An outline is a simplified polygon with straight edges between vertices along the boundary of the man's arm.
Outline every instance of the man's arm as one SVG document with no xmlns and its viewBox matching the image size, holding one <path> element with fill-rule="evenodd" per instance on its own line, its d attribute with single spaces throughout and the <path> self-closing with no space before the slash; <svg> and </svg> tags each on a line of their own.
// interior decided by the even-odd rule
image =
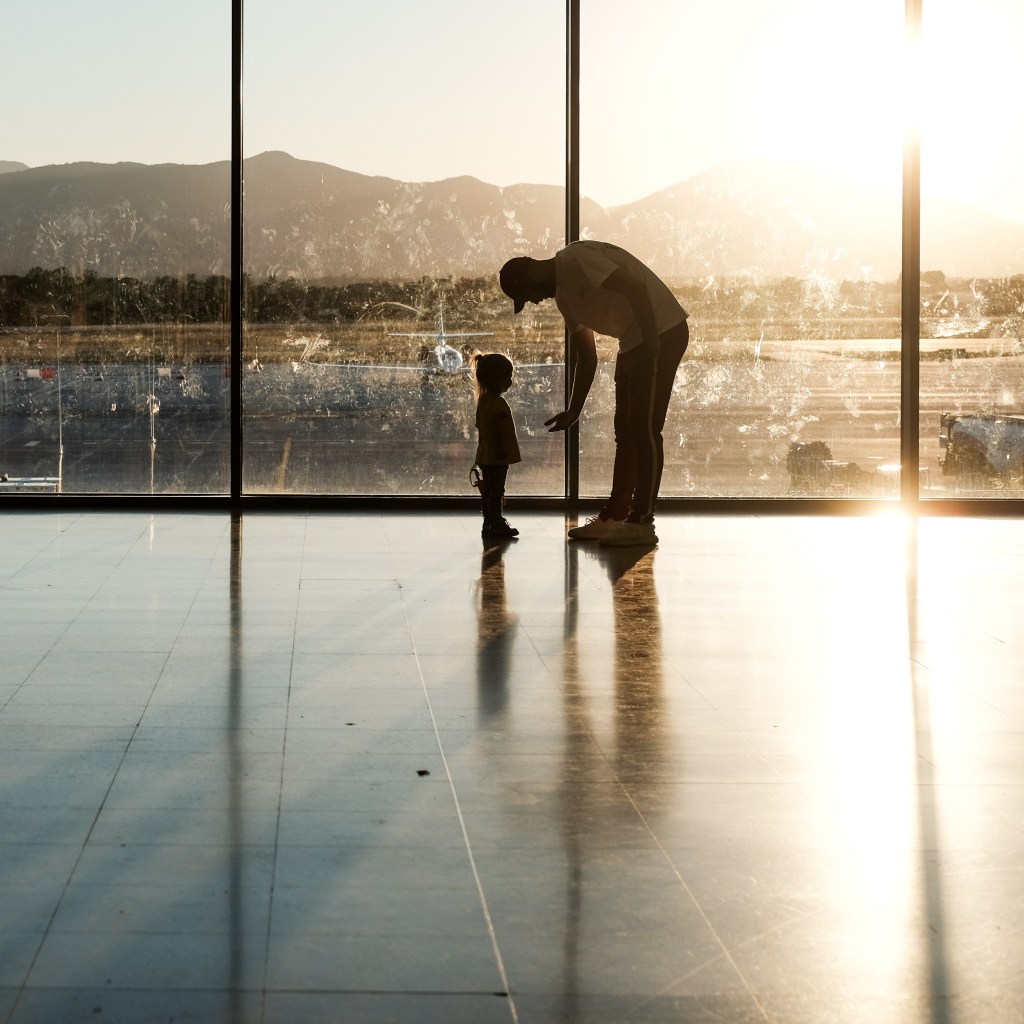
<svg viewBox="0 0 1024 1024">
<path fill-rule="evenodd" d="M 545 421 L 550 431 L 562 431 L 573 425 L 579 418 L 591 388 L 595 376 L 598 360 L 594 332 L 587 327 L 578 327 L 569 337 L 569 359 L 567 368 L 570 382 L 570 397 L 567 409 Z"/>
</svg>

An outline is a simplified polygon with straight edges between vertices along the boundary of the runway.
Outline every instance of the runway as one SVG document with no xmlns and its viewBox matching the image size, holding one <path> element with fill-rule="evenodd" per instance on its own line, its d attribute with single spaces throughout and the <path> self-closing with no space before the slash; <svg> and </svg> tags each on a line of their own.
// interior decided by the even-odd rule
<svg viewBox="0 0 1024 1024">
<path fill-rule="evenodd" d="M 864 496 L 891 492 L 899 459 L 900 361 L 875 347 L 843 359 L 807 344 L 780 351 L 777 342 L 756 358 L 744 351 L 729 358 L 688 356 L 681 367 L 665 432 L 666 458 L 663 496 L 791 497 L 795 489 L 785 460 L 792 441 L 824 441 L 836 462 L 857 464 Z M 244 490 L 250 493 L 413 495 L 472 495 L 467 478 L 475 450 L 472 391 L 466 377 L 419 370 L 292 362 L 247 372 L 243 384 Z M 55 477 L 65 493 L 212 494 L 228 490 L 230 458 L 229 376 L 223 363 L 161 368 L 146 363 L 64 368 L 52 377 L 27 377 L 18 367 L 4 366 L 0 375 L 0 471 L 11 477 Z M 1024 355 L 921 361 L 921 462 L 924 485 L 937 495 L 956 491 L 957 481 L 942 478 L 938 419 L 943 412 L 1019 407 L 1024 384 Z M 520 368 L 510 395 L 524 458 L 510 476 L 510 494 L 557 495 L 563 493 L 563 438 L 547 432 L 542 422 L 562 406 L 562 367 Z M 607 488 L 613 452 L 611 365 L 602 363 L 581 426 L 581 493 L 599 497 Z"/>
</svg>

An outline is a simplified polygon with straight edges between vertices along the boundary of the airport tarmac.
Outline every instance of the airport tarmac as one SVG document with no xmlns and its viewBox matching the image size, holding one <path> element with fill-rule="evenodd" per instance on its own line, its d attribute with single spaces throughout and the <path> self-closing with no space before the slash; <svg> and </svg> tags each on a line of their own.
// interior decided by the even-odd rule
<svg viewBox="0 0 1024 1024">
<path fill-rule="evenodd" d="M 244 490 L 253 493 L 412 495 L 473 495 L 467 480 L 475 449 L 472 391 L 465 376 L 406 369 L 299 363 L 274 365 L 246 375 L 243 385 Z M 899 360 L 860 358 L 684 360 L 665 431 L 666 461 L 663 496 L 789 497 L 795 493 L 786 458 L 792 440 L 825 442 L 834 461 L 859 467 L 854 490 L 873 497 L 894 489 L 893 467 L 899 464 Z M 57 478 L 64 493 L 141 493 L 206 494 L 227 492 L 230 468 L 230 379 L 223 364 L 160 368 L 147 364 L 66 367 L 55 377 L 30 377 L 8 364 L 0 373 L 0 471 L 12 478 Z M 972 411 L 1015 402 L 1024 384 L 1024 356 L 922 361 L 921 463 L 925 485 L 937 494 L 956 492 L 957 482 L 942 479 L 938 420 L 943 411 Z M 561 407 L 562 367 L 520 368 L 510 395 L 524 457 L 510 477 L 509 494 L 556 495 L 563 493 L 563 438 L 547 433 L 542 421 Z M 611 365 L 602 364 L 581 428 L 581 491 L 600 496 L 607 486 L 613 449 Z"/>
</svg>

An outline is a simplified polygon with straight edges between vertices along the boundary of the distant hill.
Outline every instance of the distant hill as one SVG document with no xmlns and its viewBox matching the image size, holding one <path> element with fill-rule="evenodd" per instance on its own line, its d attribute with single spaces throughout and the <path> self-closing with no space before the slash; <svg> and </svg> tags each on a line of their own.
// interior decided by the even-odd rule
<svg viewBox="0 0 1024 1024">
<path fill-rule="evenodd" d="M 37 167 L 0 176 L 0 273 L 22 273 L 33 266 L 48 268 L 64 266 L 78 274 L 90 269 L 100 274 L 149 277 L 189 272 L 204 274 L 225 272 L 229 263 L 230 167 L 228 162 L 198 166 L 82 163 Z"/>
<path fill-rule="evenodd" d="M 245 160 L 245 266 L 255 276 L 351 278 L 491 275 L 510 254 L 551 255 L 561 244 L 564 199 L 561 187 L 523 184 L 500 188 L 467 176 L 423 183 L 368 176 L 274 151 Z M 797 165 L 732 161 L 633 203 L 606 209 L 584 199 L 580 215 L 583 233 L 622 243 L 671 279 L 736 275 L 896 279 L 900 269 L 900 197 L 852 185 Z M 206 166 L 78 163 L 31 168 L 8 163 L 17 173 L 0 174 L 0 273 L 21 273 L 35 265 L 131 276 L 226 273 L 229 264 L 230 166 L 220 161 Z M 968 206 L 949 202 L 924 205 L 924 269 L 940 269 L 950 276 L 993 276 L 1024 271 L 1024 229 Z"/>
<path fill-rule="evenodd" d="M 15 161 L 10 161 L 0 160 L 0 174 L 9 173 L 28 169 L 28 165 Z"/>
<path fill-rule="evenodd" d="M 762 161 L 736 161 L 722 164 L 642 200 L 609 211 L 609 238 L 639 253 L 644 250 L 652 266 L 668 276 L 753 274 L 762 277 L 825 275 L 834 278 L 895 280 L 901 271 L 901 196 L 894 192 L 852 184 L 803 165 Z M 922 269 L 941 269 L 949 276 L 994 276 L 1024 272 L 1024 227 L 1004 221 L 967 204 L 927 201 L 922 206 Z"/>
</svg>

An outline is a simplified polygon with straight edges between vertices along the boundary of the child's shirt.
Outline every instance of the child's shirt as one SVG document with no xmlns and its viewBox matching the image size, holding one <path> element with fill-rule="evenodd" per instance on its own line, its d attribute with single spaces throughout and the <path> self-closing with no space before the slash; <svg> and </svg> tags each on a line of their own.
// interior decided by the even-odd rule
<svg viewBox="0 0 1024 1024">
<path fill-rule="evenodd" d="M 511 465 L 522 461 L 514 422 L 510 408 L 503 396 L 484 393 L 478 403 L 476 413 L 476 425 L 478 433 L 478 444 L 475 460 L 478 465 Z"/>
</svg>

